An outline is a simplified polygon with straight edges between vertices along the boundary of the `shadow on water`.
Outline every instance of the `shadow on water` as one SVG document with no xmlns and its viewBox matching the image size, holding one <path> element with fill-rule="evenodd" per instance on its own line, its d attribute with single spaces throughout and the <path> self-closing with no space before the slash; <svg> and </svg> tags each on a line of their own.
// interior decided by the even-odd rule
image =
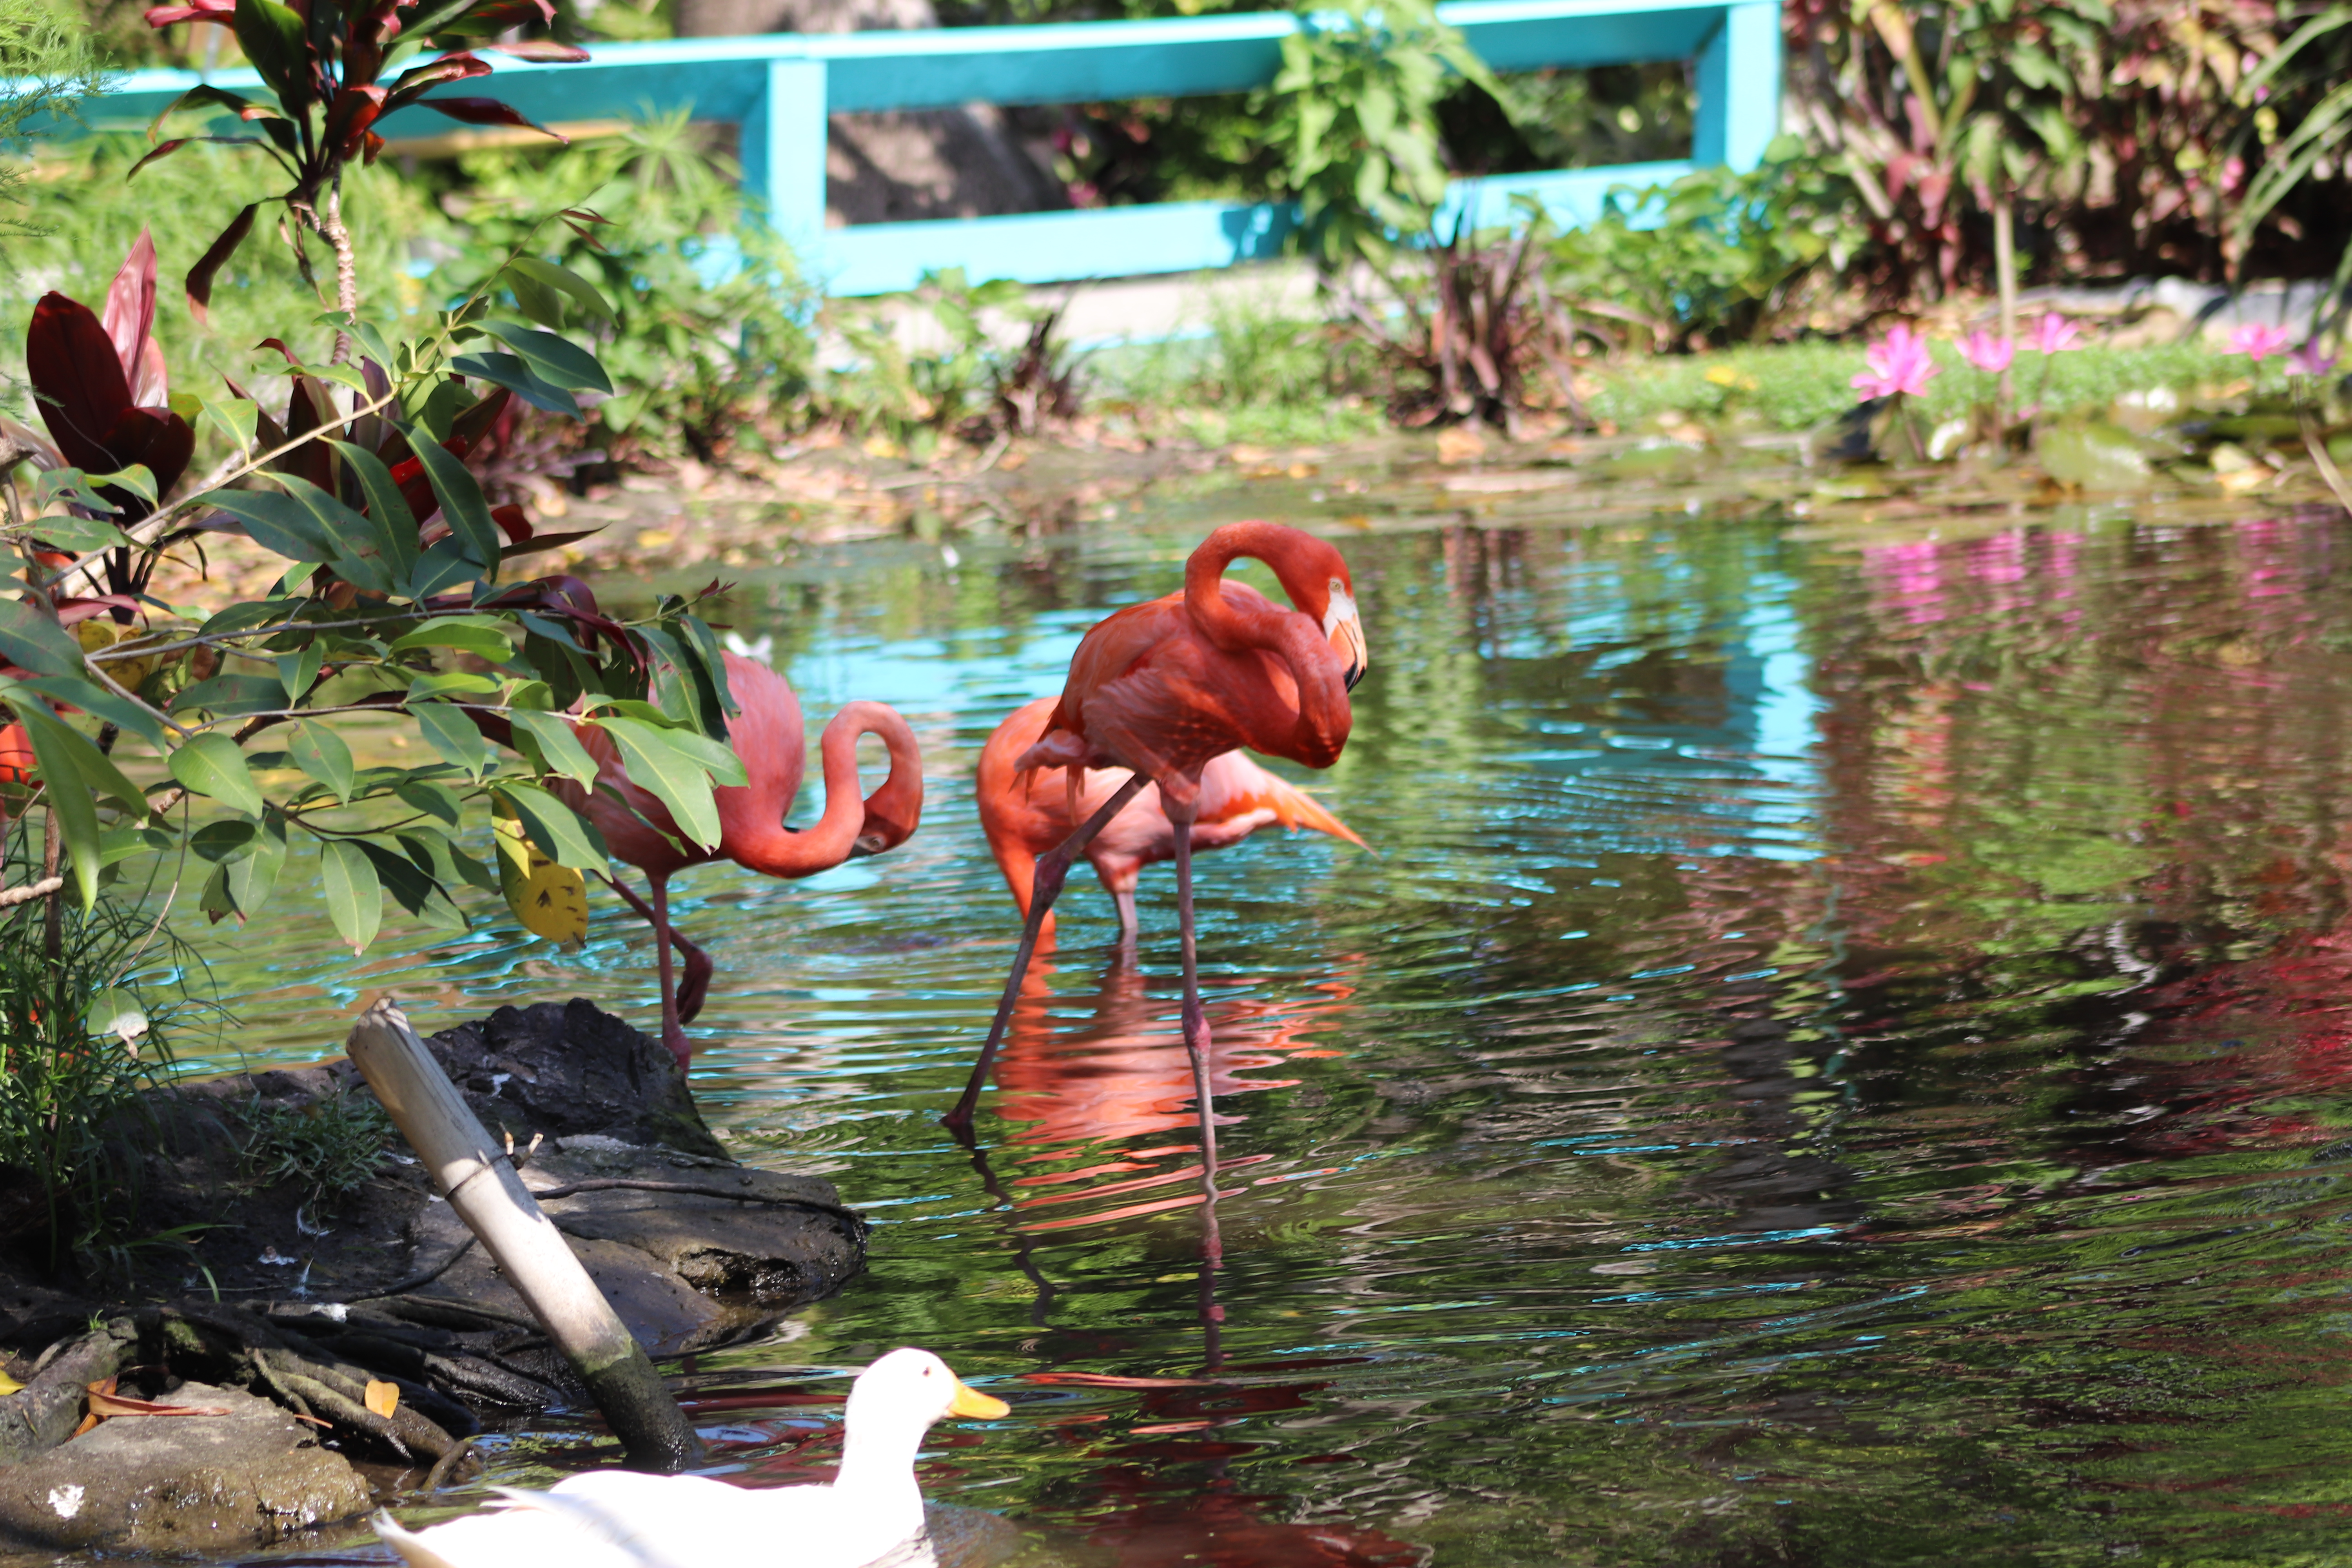
<svg viewBox="0 0 2352 1568">
<path fill-rule="evenodd" d="M 824 1477 L 846 1370 L 896 1343 L 922 1343 L 1014 1405 L 1005 1421 L 937 1432 L 925 1479 L 933 1496 L 1050 1529 L 1035 1560 L 1164 1565 L 2333 1562 L 2352 1500 L 2342 1399 L 2352 1257 L 2352 933 L 2346 755 L 2352 733 L 2352 532 L 2340 518 L 2290 514 L 2203 527 L 2074 508 L 1923 539 L 1808 536 L 1774 519 L 1388 521 L 1345 540 L 1375 653 L 1347 757 L 1313 785 L 1375 848 L 1265 834 L 1199 863 L 1222 1134 L 1223 1267 L 1206 1271 L 1169 875 L 1145 877 L 1140 952 L 1117 955 L 1108 902 L 1082 883 L 1064 904 L 1061 949 L 1031 977 L 971 1152 L 938 1129 L 991 1010 L 1016 928 L 971 810 L 970 769 L 995 721 L 1057 684 L 1075 639 L 1105 608 L 1174 587 L 1200 519 L 1170 514 L 954 559 L 909 542 L 811 552 L 743 584 L 738 631 L 772 642 L 816 721 L 851 695 L 897 703 L 922 734 L 932 794 L 921 834 L 900 851 L 790 887 L 713 868 L 688 881 L 681 921 L 721 965 L 700 1033 L 696 1089 L 747 1159 L 828 1175 L 878 1221 L 869 1273 L 770 1341 L 701 1361 L 697 1411 L 747 1485 Z M 436 1016 L 578 993 L 651 1016 L 650 946 L 625 911 L 604 907 L 581 956 L 523 942 L 488 908 L 467 940 L 387 948 L 355 976 L 290 932 L 219 944 L 257 1058 L 318 1055 L 364 990 L 394 985 Z M 495 1446 L 490 1480 L 528 1485 L 601 1458 L 588 1429 L 553 1418 Z"/>
</svg>

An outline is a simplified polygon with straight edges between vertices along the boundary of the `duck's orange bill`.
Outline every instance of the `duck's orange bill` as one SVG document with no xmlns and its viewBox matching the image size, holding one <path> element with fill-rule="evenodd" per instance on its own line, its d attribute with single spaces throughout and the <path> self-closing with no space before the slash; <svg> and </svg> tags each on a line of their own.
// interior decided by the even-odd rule
<svg viewBox="0 0 2352 1568">
<path fill-rule="evenodd" d="M 1003 1417 L 1009 1414 L 1009 1406 L 1006 1403 L 976 1391 L 958 1381 L 954 1397 L 949 1408 L 950 1414 L 958 1416 L 992 1419 Z"/>
</svg>

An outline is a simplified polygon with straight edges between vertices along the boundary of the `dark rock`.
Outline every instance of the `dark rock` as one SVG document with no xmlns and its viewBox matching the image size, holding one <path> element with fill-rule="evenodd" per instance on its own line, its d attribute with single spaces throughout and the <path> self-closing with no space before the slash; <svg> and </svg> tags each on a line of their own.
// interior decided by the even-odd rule
<svg viewBox="0 0 2352 1568">
<path fill-rule="evenodd" d="M 84 1436 L 23 1463 L 0 1468 L 0 1530 L 23 1543 L 68 1551 L 218 1552 L 269 1545 L 312 1526 L 354 1518 L 371 1507 L 369 1489 L 342 1457 L 317 1446 L 315 1436 L 277 1405 L 242 1392 L 188 1382 L 163 1396 L 167 1404 L 227 1408 L 226 1416 L 114 1417 Z"/>
<path fill-rule="evenodd" d="M 127 1340 L 101 1331 L 58 1342 L 19 1393 L 0 1399 L 0 1463 L 16 1461 L 65 1442 L 83 1417 L 88 1384 L 116 1375 L 125 1358 Z"/>
<path fill-rule="evenodd" d="M 488 1019 L 436 1034 L 426 1043 L 490 1131 L 512 1131 L 520 1142 L 538 1132 L 555 1137 L 593 1133 L 630 1144 L 656 1146 L 724 1161 L 728 1156 L 696 1109 L 684 1076 L 664 1047 L 584 1000 L 498 1009 Z"/>
</svg>

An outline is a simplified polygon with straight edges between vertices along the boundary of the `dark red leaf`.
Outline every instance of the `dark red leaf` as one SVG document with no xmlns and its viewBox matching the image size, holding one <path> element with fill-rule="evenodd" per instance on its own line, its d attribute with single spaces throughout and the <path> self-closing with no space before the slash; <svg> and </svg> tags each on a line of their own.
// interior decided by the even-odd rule
<svg viewBox="0 0 2352 1568">
<path fill-rule="evenodd" d="M 257 349 L 265 348 L 275 348 L 289 365 L 299 365 L 299 358 L 279 338 L 270 337 L 263 340 L 256 345 Z"/>
<path fill-rule="evenodd" d="M 191 4 L 152 6 L 144 14 L 146 22 L 152 27 L 160 29 L 184 21 L 210 21 L 228 26 L 234 12 L 234 0 L 192 0 Z"/>
<path fill-rule="evenodd" d="M 345 86 L 338 90 L 327 115 L 323 140 L 346 159 L 359 150 L 360 139 L 383 111 L 387 92 L 384 88 L 369 86 Z"/>
<path fill-rule="evenodd" d="M 532 539 L 532 531 L 523 510 L 520 505 L 509 504 L 492 509 L 490 514 L 492 520 L 506 535 L 511 544 L 520 545 Z"/>
<path fill-rule="evenodd" d="M 177 138 L 159 144 L 134 163 L 125 175 L 126 181 L 133 178 L 148 165 L 172 154 L 193 141 L 204 138 Z"/>
<path fill-rule="evenodd" d="M 387 143 L 383 137 L 371 131 L 366 133 L 363 140 L 363 164 L 371 166 L 375 163 Z"/>
<path fill-rule="evenodd" d="M 186 421 L 168 409 L 125 408 L 103 436 L 104 465 L 93 471 L 111 471 L 142 463 L 153 473 L 159 495 L 166 493 L 184 472 L 193 455 L 194 434 Z M 122 510 L 121 521 L 128 521 L 148 514 L 147 502 L 128 491 L 107 486 L 100 492 Z"/>
<path fill-rule="evenodd" d="M 470 124 L 511 126 L 532 130 L 568 145 L 568 139 L 530 120 L 509 105 L 495 100 L 477 97 L 418 99 L 418 106 L 432 109 L 450 118 Z"/>
<path fill-rule="evenodd" d="M 509 545 L 500 551 L 502 561 L 554 549 L 592 538 L 603 531 L 599 528 L 545 534 L 533 534 L 527 542 Z"/>
<path fill-rule="evenodd" d="M 445 444 L 454 454 L 463 458 L 495 427 L 510 408 L 513 395 L 507 389 L 499 386 L 461 412 L 451 421 L 451 436 Z"/>
<path fill-rule="evenodd" d="M 133 404 L 161 405 L 168 395 L 161 348 L 152 338 L 156 293 L 157 261 L 151 230 L 144 226 L 111 283 L 100 320 L 121 363 Z"/>
<path fill-rule="evenodd" d="M 390 468 L 390 474 L 413 516 L 422 524 L 432 517 L 438 505 L 420 459 L 412 457 Z"/>
<path fill-rule="evenodd" d="M 588 50 L 578 47 L 549 40 L 524 40 L 517 42 L 490 44 L 488 47 L 520 58 L 552 63 L 573 63 L 588 61 L 591 58 Z"/>
<path fill-rule="evenodd" d="M 289 397 L 285 436 L 289 441 L 335 424 L 333 405 L 327 387 L 311 377 L 296 376 Z M 273 464 L 280 471 L 293 473 L 325 490 L 333 489 L 332 451 L 321 441 L 314 440 L 294 448 Z"/>
<path fill-rule="evenodd" d="M 468 52 L 450 55 L 404 72 L 392 83 L 392 106 L 396 107 L 413 100 L 421 93 L 434 86 L 490 74 L 493 67 Z"/>
<path fill-rule="evenodd" d="M 211 245 L 185 277 L 185 290 L 191 312 L 201 324 L 207 324 L 209 301 L 216 274 L 251 233 L 259 203 L 246 205 Z"/>
<path fill-rule="evenodd" d="M 106 434 L 131 405 L 128 383 L 112 342 L 96 314 L 62 293 L 49 292 L 37 303 L 26 338 L 26 372 L 46 425 L 68 463 L 89 472 L 108 472 L 120 466 L 110 459 L 104 443 Z"/>
</svg>

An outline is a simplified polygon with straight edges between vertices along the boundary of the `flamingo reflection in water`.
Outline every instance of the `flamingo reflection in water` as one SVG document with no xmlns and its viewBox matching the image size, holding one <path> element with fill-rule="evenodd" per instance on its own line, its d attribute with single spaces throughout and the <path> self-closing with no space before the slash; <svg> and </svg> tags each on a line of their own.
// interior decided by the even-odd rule
<svg viewBox="0 0 2352 1568">
<path fill-rule="evenodd" d="M 1035 963 L 1016 1005 L 997 1075 L 1018 1168 L 1078 1162 L 1073 1168 L 1032 1170 L 1002 1181 L 977 1147 L 973 1163 L 1007 1222 L 1020 1265 L 1039 1289 L 1034 1321 L 1050 1330 L 1053 1242 L 1070 1233 L 1191 1206 L 1199 1209 L 1201 1367 L 1195 1375 L 1146 1377 L 1054 1370 L 1029 1374 L 1030 1382 L 1135 1395 L 1135 1419 L 1107 1424 L 1090 1411 L 1069 1427 L 1073 1442 L 1092 1442 L 1102 1461 L 1081 1482 L 1089 1543 L 1113 1551 L 1120 1568 L 1404 1568 L 1425 1562 L 1426 1550 L 1343 1521 L 1292 1522 L 1293 1498 L 1243 1491 L 1228 1472 L 1233 1460 L 1262 1453 L 1266 1443 L 1250 1434 L 1253 1417 L 1311 1408 L 1327 1381 L 1295 1375 L 1361 1359 L 1266 1363 L 1231 1363 L 1223 1352 L 1224 1310 L 1217 1297 L 1218 1259 L 1209 1246 L 1219 1195 L 1189 1190 L 1199 1175 L 1192 1069 L 1180 1025 L 1148 996 L 1131 952 L 1121 945 L 1103 974 L 1091 1020 L 1059 1031 L 1049 1016 L 1051 963 Z M 1319 985 L 1327 999 L 1301 1005 L 1230 1000 L 1214 1009 L 1210 1074 L 1216 1092 L 1227 1096 L 1286 1088 L 1297 1079 L 1253 1076 L 1296 1062 L 1340 1055 L 1317 1042 L 1347 1014 L 1355 984 L 1345 975 Z M 1227 1173 L 1264 1158 L 1226 1162 Z"/>
</svg>

